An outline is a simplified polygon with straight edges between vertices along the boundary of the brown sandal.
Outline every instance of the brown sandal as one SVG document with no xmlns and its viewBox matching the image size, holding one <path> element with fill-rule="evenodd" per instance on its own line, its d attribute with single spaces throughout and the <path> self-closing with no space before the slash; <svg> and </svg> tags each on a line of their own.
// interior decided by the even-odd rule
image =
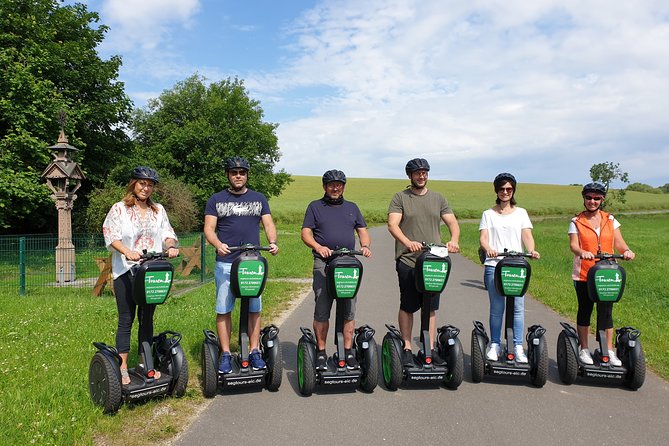
<svg viewBox="0 0 669 446">
<path fill-rule="evenodd" d="M 128 385 L 131 383 L 131 379 L 129 375 L 128 370 L 127 368 L 122 368 L 120 369 L 121 375 L 121 384 L 124 385 Z"/>
</svg>

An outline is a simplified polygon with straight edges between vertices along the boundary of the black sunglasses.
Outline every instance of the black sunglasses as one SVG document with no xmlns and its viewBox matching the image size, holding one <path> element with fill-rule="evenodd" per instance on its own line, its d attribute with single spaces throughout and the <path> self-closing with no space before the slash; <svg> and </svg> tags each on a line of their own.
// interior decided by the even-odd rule
<svg viewBox="0 0 669 446">
<path fill-rule="evenodd" d="M 584 196 L 585 200 L 601 201 L 604 198 L 600 196 L 596 197 L 588 195 L 586 195 Z"/>
</svg>

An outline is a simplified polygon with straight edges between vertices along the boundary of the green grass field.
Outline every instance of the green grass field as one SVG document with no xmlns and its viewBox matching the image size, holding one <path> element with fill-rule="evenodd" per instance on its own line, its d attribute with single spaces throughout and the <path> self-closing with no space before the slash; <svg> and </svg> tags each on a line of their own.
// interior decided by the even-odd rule
<svg viewBox="0 0 669 446">
<path fill-rule="evenodd" d="M 533 216 L 564 215 L 572 215 L 581 211 L 580 187 L 572 186 L 529 184 L 519 184 L 516 196 L 518 203 L 530 211 Z M 345 194 L 346 199 L 357 202 L 368 224 L 385 223 L 389 203 L 394 193 L 403 189 L 410 184 L 407 179 L 364 179 L 348 178 Z M 428 187 L 445 195 L 458 218 L 463 219 L 479 219 L 483 210 L 494 204 L 495 196 L 491 182 L 463 182 L 430 180 Z M 311 177 L 297 176 L 281 196 L 273 198 L 270 202 L 273 214 L 278 222 L 301 223 L 304 215 L 304 210 L 310 201 L 322 197 L 323 193 L 320 177 Z M 637 211 L 663 209 L 669 210 L 669 194 L 653 194 L 637 192 L 627 192 L 627 203 L 610 208 L 614 211 Z"/>
<path fill-rule="evenodd" d="M 88 363 L 94 353 L 93 340 L 113 344 L 116 325 L 116 308 L 113 298 L 92 298 L 89 289 L 41 289 L 21 299 L 15 292 L 0 294 L 0 333 L 4 334 L 0 347 L 0 436 L 3 444 L 107 444 L 137 445 L 164 441 L 174 436 L 203 402 L 200 386 L 200 349 L 203 328 L 214 329 L 214 287 L 211 283 L 170 299 L 156 311 L 155 330 L 171 329 L 183 333 L 182 343 L 189 362 L 190 380 L 186 397 L 179 399 L 167 398 L 133 406 L 123 406 L 116 416 L 106 416 L 90 402 L 87 384 Z M 669 268 L 669 261 L 662 251 L 669 241 L 669 214 L 619 215 L 625 238 L 638 256 L 635 261 L 625 263 L 628 280 L 625 296 L 614 309 L 615 325 L 633 325 L 640 329 L 649 366 L 669 379 L 668 336 L 664 328 L 669 317 L 669 280 L 664 272 Z M 570 279 L 571 258 L 566 235 L 568 218 L 580 209 L 580 195 L 577 186 L 520 185 L 518 196 L 519 205 L 527 208 L 535 224 L 534 234 L 543 259 L 534 263 L 530 293 L 571 320 L 575 319 L 576 301 Z M 323 195 L 319 177 L 297 177 L 284 195 L 270 201 L 278 224 L 281 253 L 276 257 L 269 257 L 270 279 L 309 278 L 311 269 L 311 255 L 298 236 L 306 203 Z M 477 261 L 478 225 L 463 220 L 480 218 L 481 212 L 494 201 L 490 184 L 431 181 L 430 186 L 446 195 L 460 220 L 462 229 L 461 246 L 464 254 Z M 369 224 L 384 223 L 388 204 L 393 194 L 407 185 L 406 180 L 373 180 L 349 179 L 346 198 L 358 202 Z M 291 299 L 309 285 L 271 279 L 266 289 L 264 302 L 265 322 L 278 315 Z M 669 209 L 669 195 L 630 193 L 624 210 Z M 552 333 L 549 342 L 554 344 L 558 333 Z M 558 216 L 539 221 L 538 216 Z M 136 343 L 136 332 L 131 339 Z"/>
</svg>

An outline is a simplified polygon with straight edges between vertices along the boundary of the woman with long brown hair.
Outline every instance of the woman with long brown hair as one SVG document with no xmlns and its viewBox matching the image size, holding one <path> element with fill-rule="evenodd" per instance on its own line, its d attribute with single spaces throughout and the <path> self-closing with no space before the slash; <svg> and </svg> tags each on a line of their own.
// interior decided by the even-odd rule
<svg viewBox="0 0 669 446">
<path fill-rule="evenodd" d="M 157 172 L 149 167 L 141 166 L 133 169 L 125 197 L 112 206 L 103 224 L 103 232 L 106 246 L 112 253 L 112 273 L 118 312 L 118 326 L 116 336 L 116 347 L 122 359 L 121 372 L 123 386 L 130 383 L 127 360 L 130 347 L 130 335 L 136 312 L 139 321 L 138 346 L 144 341 L 150 342 L 153 336 L 153 317 L 156 305 L 136 305 L 133 298 L 132 266 L 139 261 L 143 250 L 150 252 L 161 252 L 166 250 L 168 257 L 173 258 L 179 254 L 177 237 L 162 206 L 152 201 L 151 197 L 155 186 L 159 181 Z"/>
</svg>

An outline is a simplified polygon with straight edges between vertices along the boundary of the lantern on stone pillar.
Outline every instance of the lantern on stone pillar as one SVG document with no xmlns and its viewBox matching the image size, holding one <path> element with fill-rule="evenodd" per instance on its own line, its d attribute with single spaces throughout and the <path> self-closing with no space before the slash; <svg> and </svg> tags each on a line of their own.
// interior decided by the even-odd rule
<svg viewBox="0 0 669 446">
<path fill-rule="evenodd" d="M 81 185 L 81 181 L 86 178 L 77 163 L 72 160 L 70 154 L 79 151 L 75 147 L 69 144 L 64 132 L 64 120 L 61 115 L 61 129 L 57 144 L 48 148 L 55 152 L 54 159 L 47 167 L 41 175 L 46 181 L 48 186 L 53 193 L 51 197 L 55 202 L 58 214 L 58 243 L 56 247 L 56 281 L 60 283 L 73 282 L 76 278 L 75 255 L 75 248 L 72 242 L 72 233 L 71 214 L 74 200 L 78 197 L 74 195 Z"/>
</svg>

